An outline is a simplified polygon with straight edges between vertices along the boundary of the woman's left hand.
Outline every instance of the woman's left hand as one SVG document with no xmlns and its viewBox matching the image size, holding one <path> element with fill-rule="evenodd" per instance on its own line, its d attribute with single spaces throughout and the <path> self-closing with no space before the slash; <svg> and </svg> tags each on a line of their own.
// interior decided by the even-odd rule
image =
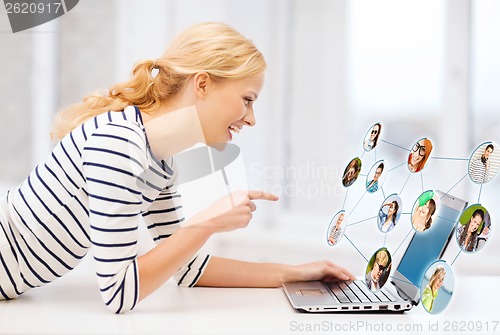
<svg viewBox="0 0 500 335">
<path fill-rule="evenodd" d="M 326 260 L 291 266 L 291 272 L 289 278 L 286 280 L 290 282 L 297 281 L 304 281 L 325 280 L 329 281 L 342 280 L 354 280 L 356 279 L 354 275 L 344 268 Z"/>
</svg>

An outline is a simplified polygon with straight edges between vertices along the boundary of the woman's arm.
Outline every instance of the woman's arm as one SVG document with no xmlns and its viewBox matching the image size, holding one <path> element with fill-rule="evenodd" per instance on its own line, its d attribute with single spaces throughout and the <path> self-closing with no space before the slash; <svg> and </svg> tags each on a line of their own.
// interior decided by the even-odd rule
<svg viewBox="0 0 500 335">
<path fill-rule="evenodd" d="M 342 280 L 356 279 L 349 271 L 335 264 L 328 261 L 321 261 L 298 265 L 288 265 L 273 263 L 255 263 L 217 257 L 212 256 L 203 275 L 199 279 L 197 286 L 219 287 L 279 287 L 284 282 L 339 279 Z"/>
<path fill-rule="evenodd" d="M 193 217 L 187 222 L 185 227 L 180 229 L 147 253 L 138 257 L 139 285 L 139 301 L 153 292 L 172 276 L 195 255 L 198 251 L 214 233 L 226 232 L 247 226 L 256 207 L 252 200 L 258 199 L 275 201 L 278 197 L 268 193 L 257 191 L 232 192 L 234 193 L 221 199 L 206 210 L 201 212 Z"/>
<path fill-rule="evenodd" d="M 138 257 L 139 287 L 139 301 L 146 297 L 158 288 L 171 277 L 186 263 L 194 256 L 210 237 L 214 233 L 209 229 L 195 226 L 182 228 L 160 244 L 142 256 Z"/>
</svg>

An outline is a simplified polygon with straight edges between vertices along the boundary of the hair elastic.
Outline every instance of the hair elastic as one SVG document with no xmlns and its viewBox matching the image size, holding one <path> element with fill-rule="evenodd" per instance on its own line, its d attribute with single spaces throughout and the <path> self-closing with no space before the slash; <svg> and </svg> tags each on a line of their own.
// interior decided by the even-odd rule
<svg viewBox="0 0 500 335">
<path fill-rule="evenodd" d="M 154 62 L 153 66 L 151 70 L 151 76 L 153 79 L 154 81 L 154 78 L 158 75 L 159 71 L 159 66 L 158 68 L 157 63 L 158 59 L 157 58 Z M 153 82 L 152 82 L 148 85 L 152 85 Z"/>
</svg>

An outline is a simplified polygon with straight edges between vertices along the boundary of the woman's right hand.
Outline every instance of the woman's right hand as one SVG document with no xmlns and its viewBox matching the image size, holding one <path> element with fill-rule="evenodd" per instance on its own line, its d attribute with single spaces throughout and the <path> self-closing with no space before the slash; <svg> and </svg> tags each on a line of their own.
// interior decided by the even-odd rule
<svg viewBox="0 0 500 335">
<path fill-rule="evenodd" d="M 274 201 L 278 200 L 278 196 L 273 194 L 256 190 L 235 191 L 223 197 L 206 209 L 197 214 L 187 221 L 183 226 L 208 228 L 214 233 L 227 232 L 247 226 L 252 217 L 252 213 L 256 210 L 256 205 L 252 200 L 265 200 Z"/>
</svg>

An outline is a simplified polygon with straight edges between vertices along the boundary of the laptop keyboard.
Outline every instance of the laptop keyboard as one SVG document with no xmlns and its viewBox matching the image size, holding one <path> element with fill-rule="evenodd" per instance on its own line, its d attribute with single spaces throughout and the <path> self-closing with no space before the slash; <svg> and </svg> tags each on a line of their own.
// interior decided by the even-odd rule
<svg viewBox="0 0 500 335">
<path fill-rule="evenodd" d="M 348 282 L 331 282 L 327 283 L 328 286 L 333 293 L 341 303 L 362 302 L 362 303 L 377 302 L 395 302 L 396 300 L 389 295 L 383 294 L 385 293 L 381 291 L 373 292 L 367 288 L 363 281 L 359 280 Z"/>
</svg>

